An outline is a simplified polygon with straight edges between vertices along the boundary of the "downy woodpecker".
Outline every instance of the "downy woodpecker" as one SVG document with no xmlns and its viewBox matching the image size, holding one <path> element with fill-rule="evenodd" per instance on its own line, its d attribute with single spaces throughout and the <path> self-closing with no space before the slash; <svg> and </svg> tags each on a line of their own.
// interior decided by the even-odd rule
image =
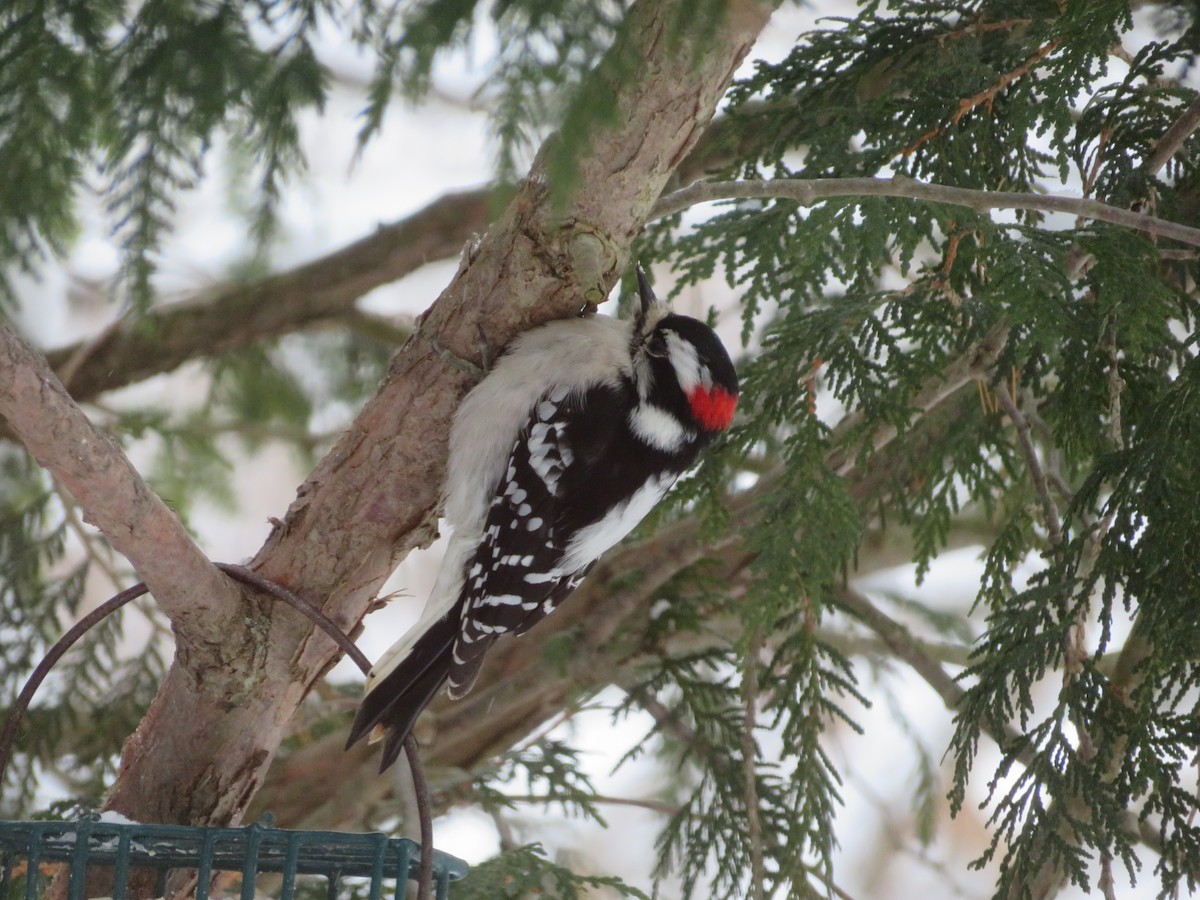
<svg viewBox="0 0 1200 900">
<path fill-rule="evenodd" d="M 438 580 L 418 623 L 378 660 L 367 677 L 365 696 L 350 732 L 347 748 L 372 731 L 372 740 L 384 739 L 381 770 L 392 764 L 420 712 L 446 683 L 451 698 L 463 697 L 474 684 L 488 648 L 503 634 L 524 634 L 573 592 L 603 553 L 626 536 L 650 511 L 708 443 L 731 423 L 738 397 L 738 381 L 731 359 L 713 330 L 696 319 L 671 313 L 655 296 L 639 268 L 640 310 L 629 321 L 599 315 L 552 322 L 521 335 L 462 403 L 451 426 L 444 517 L 453 530 Z"/>
</svg>

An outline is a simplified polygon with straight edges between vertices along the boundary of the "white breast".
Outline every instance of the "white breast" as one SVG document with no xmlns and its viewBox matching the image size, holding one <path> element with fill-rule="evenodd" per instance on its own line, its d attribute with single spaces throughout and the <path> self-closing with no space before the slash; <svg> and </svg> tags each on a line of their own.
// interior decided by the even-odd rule
<svg viewBox="0 0 1200 900">
<path fill-rule="evenodd" d="M 605 552 L 629 534 L 662 498 L 673 483 L 677 475 L 665 474 L 652 479 L 635 492 L 627 502 L 613 508 L 600 520 L 580 530 L 570 542 L 559 566 L 562 570 L 570 572 L 579 571 L 596 560 Z"/>
</svg>

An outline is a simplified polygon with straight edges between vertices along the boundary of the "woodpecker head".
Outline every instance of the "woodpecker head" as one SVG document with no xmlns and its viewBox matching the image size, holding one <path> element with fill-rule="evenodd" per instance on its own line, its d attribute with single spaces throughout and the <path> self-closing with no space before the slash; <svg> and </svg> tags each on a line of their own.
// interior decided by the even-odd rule
<svg viewBox="0 0 1200 900">
<path fill-rule="evenodd" d="M 729 355 L 712 329 L 697 319 L 673 313 L 655 296 L 641 267 L 637 271 L 641 307 L 634 321 L 635 361 L 635 379 L 641 401 L 671 416 L 702 439 L 708 439 L 730 426 L 738 400 L 738 379 Z"/>
</svg>

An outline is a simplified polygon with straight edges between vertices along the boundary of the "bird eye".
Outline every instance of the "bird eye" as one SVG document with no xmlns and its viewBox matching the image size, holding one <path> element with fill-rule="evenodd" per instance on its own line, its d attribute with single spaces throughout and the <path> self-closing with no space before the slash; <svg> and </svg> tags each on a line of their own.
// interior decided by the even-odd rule
<svg viewBox="0 0 1200 900">
<path fill-rule="evenodd" d="M 646 343 L 646 352 L 650 357 L 662 358 L 667 356 L 667 350 L 666 341 L 662 331 L 657 330 L 650 335 Z"/>
</svg>

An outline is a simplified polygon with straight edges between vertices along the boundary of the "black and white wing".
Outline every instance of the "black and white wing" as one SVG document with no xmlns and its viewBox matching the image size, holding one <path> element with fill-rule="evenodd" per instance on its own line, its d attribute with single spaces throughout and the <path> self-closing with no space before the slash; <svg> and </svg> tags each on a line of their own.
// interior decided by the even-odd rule
<svg viewBox="0 0 1200 900">
<path fill-rule="evenodd" d="M 603 496 L 612 497 L 596 481 L 594 445 L 583 441 L 585 431 L 589 439 L 618 431 L 619 388 L 594 387 L 578 396 L 561 387 L 540 399 L 516 442 L 487 514 L 482 539 L 466 567 L 459 610 L 461 627 L 453 649 L 447 689 L 452 697 L 460 697 L 471 689 L 488 648 L 501 634 L 522 634 L 552 611 L 578 586 L 595 560 L 579 563 L 569 558 L 570 543 L 579 520 L 594 514 L 586 510 Z M 576 493 L 584 485 L 585 494 Z"/>
</svg>

